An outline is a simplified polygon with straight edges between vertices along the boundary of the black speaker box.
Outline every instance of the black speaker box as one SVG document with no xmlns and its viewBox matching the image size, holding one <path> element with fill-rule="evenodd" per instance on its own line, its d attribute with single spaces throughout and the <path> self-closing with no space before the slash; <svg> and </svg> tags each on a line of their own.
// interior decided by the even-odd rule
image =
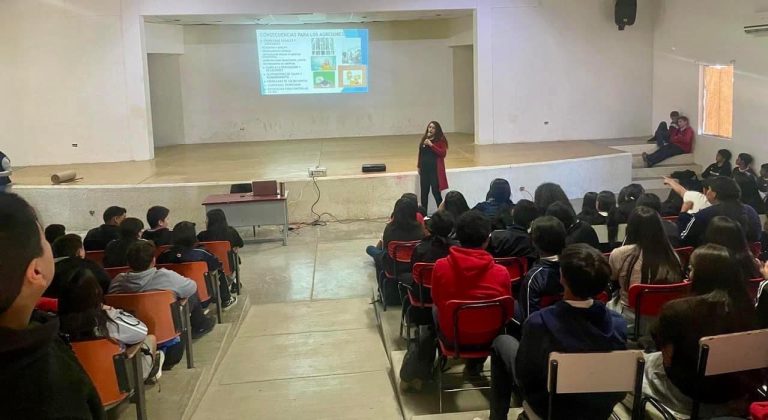
<svg viewBox="0 0 768 420">
<path fill-rule="evenodd" d="M 385 172 L 386 170 L 386 165 L 384 164 L 363 164 L 362 167 L 362 172 L 366 173 L 379 172 Z"/>
<path fill-rule="evenodd" d="M 619 30 L 624 30 L 625 26 L 630 26 L 634 24 L 636 19 L 637 5 L 637 0 L 616 0 L 615 9 L 615 22 Z"/>
</svg>

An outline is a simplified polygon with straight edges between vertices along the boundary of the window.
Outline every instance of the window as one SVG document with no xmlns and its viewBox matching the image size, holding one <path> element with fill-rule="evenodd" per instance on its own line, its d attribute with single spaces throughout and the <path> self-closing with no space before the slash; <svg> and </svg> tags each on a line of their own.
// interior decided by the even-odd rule
<svg viewBox="0 0 768 420">
<path fill-rule="evenodd" d="M 701 91 L 701 122 L 700 133 L 719 137 L 732 138 L 733 106 L 733 75 L 734 69 L 733 65 L 722 66 L 718 65 L 701 65 L 702 80 Z"/>
</svg>

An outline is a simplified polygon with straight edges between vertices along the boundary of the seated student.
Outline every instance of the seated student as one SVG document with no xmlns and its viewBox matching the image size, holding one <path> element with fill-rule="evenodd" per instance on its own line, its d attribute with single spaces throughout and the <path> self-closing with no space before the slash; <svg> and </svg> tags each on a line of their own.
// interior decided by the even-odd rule
<svg viewBox="0 0 768 420">
<path fill-rule="evenodd" d="M 768 163 L 766 163 L 762 165 L 761 164 L 760 175 L 757 181 L 758 181 L 758 188 L 760 192 L 764 193 L 768 193 Z M 768 212 L 768 194 L 766 194 L 763 200 L 764 207 Z"/>
<path fill-rule="evenodd" d="M 218 274 L 219 289 L 223 310 L 227 310 L 237 303 L 237 296 L 231 293 L 230 286 L 227 278 L 222 271 L 222 264 L 217 257 L 205 250 L 206 249 L 198 244 L 194 223 L 185 221 L 175 224 L 173 231 L 173 240 L 172 247 L 158 256 L 157 261 L 158 264 L 173 264 L 189 262 L 202 261 L 206 262 L 209 272 L 213 275 Z"/>
<path fill-rule="evenodd" d="M 390 241 L 417 241 L 423 239 L 426 235 L 424 226 L 416 220 L 417 208 L 417 204 L 410 199 L 402 197 L 396 201 L 391 221 L 385 227 L 380 245 L 374 246 L 370 246 L 365 250 L 373 258 L 376 265 L 376 270 L 377 276 L 384 270 L 385 264 L 391 264 L 387 255 L 387 248 Z M 402 267 L 405 272 L 410 267 Z"/>
<path fill-rule="evenodd" d="M 229 227 L 224 211 L 220 209 L 214 209 L 207 212 L 206 217 L 206 230 L 201 231 L 197 237 L 200 242 L 227 241 L 231 244 L 232 249 L 236 251 L 244 246 L 243 240 L 235 228 Z"/>
<path fill-rule="evenodd" d="M 414 193 L 404 193 L 400 198 L 406 198 L 411 200 L 417 203 L 417 216 L 416 214 L 417 219 L 420 223 L 424 223 L 424 218 L 427 217 L 427 210 L 422 206 L 418 204 L 418 196 Z"/>
<path fill-rule="evenodd" d="M 619 193 L 617 199 L 617 206 L 609 210 L 606 223 L 607 227 L 609 244 L 613 247 L 619 240 L 618 235 L 619 225 L 627 223 L 629 216 L 635 208 L 638 199 L 645 191 L 641 184 L 632 183 L 622 188 Z"/>
<path fill-rule="evenodd" d="M 662 206 L 660 198 L 656 194 L 650 193 L 644 193 L 637 200 L 636 207 L 643 206 L 651 209 L 661 216 L 661 206 Z M 680 239 L 677 224 L 667 220 L 661 219 L 663 230 L 668 240 L 673 248 L 680 248 Z"/>
<path fill-rule="evenodd" d="M 654 137 L 652 137 L 646 142 L 651 143 L 663 143 L 661 144 L 669 143 L 671 135 L 675 133 L 678 129 L 678 118 L 680 117 L 680 113 L 677 111 L 672 111 L 669 116 L 670 120 L 669 126 L 665 121 L 660 122 L 655 133 Z"/>
<path fill-rule="evenodd" d="M 576 214 L 569 199 L 559 184 L 551 183 L 543 183 L 537 187 L 534 193 L 534 201 L 538 209 L 539 214 L 541 215 L 545 214 L 550 205 L 556 202 L 560 202 L 568 207 Z"/>
<path fill-rule="evenodd" d="M 103 293 L 107 292 L 111 280 L 109 276 L 99 264 L 85 258 L 85 252 L 81 238 L 75 234 L 68 234 L 55 241 L 52 247 L 53 254 L 55 258 L 55 273 L 51 283 L 43 294 L 44 297 L 55 298 L 59 297 L 61 287 L 75 272 L 82 269 L 86 269 L 92 272 L 101 288 Z"/>
<path fill-rule="evenodd" d="M 458 219 L 462 214 L 470 210 L 465 198 L 459 191 L 449 191 L 446 195 L 444 200 L 439 207 L 440 210 L 445 210 L 449 212 L 453 217 L 454 221 Z"/>
<path fill-rule="evenodd" d="M 68 335 L 69 339 L 74 341 L 91 339 L 98 337 L 110 338 L 118 342 L 123 350 L 127 347 L 141 343 L 140 357 L 142 362 L 143 379 L 150 383 L 156 382 L 162 374 L 162 367 L 164 359 L 164 352 L 157 350 L 157 344 L 155 336 L 148 333 L 147 326 L 132 315 L 122 310 L 113 308 L 104 304 L 102 290 L 93 274 L 88 269 L 80 269 L 62 284 L 58 305 L 58 314 L 61 325 L 61 332 Z"/>
<path fill-rule="evenodd" d="M 660 352 L 645 354 L 646 364 L 642 392 L 659 400 L 681 419 L 689 417 L 692 404 L 691 395 L 697 395 L 699 401 L 703 403 L 699 418 L 708 418 L 733 415 L 742 417 L 746 410 L 745 401 L 738 402 L 757 388 L 762 375 L 749 372 L 707 376 L 702 382 L 697 379 L 697 370 L 699 354 L 699 340 L 704 337 L 754 330 L 757 326 L 755 310 L 746 289 L 746 282 L 740 271 L 738 264 L 723 246 L 708 244 L 696 249 L 692 255 L 690 279 L 692 284 L 692 296 L 671 301 L 663 306 L 657 323 L 651 331 Z"/>
<path fill-rule="evenodd" d="M 732 157 L 732 155 L 730 151 L 726 149 L 719 149 L 716 155 L 715 163 L 708 166 L 701 174 L 702 179 L 718 176 L 731 176 L 732 172 L 732 166 L 730 161 Z"/>
<path fill-rule="evenodd" d="M 45 229 L 45 237 L 47 242 L 52 245 L 56 239 L 60 238 L 66 234 L 66 229 L 64 225 L 58 224 L 50 224 Z"/>
<path fill-rule="evenodd" d="M 758 241 L 760 236 L 760 218 L 753 208 L 740 202 L 740 190 L 737 183 L 731 178 L 723 177 L 714 177 L 703 180 L 704 192 L 712 206 L 702 210 L 693 215 L 682 213 L 678 219 L 678 227 L 681 233 L 681 242 L 685 245 L 696 246 L 702 243 L 704 233 L 711 219 L 717 216 L 726 216 L 738 222 L 745 231 L 746 239 L 750 243 Z"/>
<path fill-rule="evenodd" d="M 565 246 L 566 234 L 564 226 L 557 218 L 550 216 L 545 216 L 535 219 L 531 227 L 531 237 L 540 257 L 532 266 L 526 274 L 521 283 L 515 306 L 515 320 L 521 324 L 533 313 L 541 309 L 546 304 L 560 299 L 563 289 L 560 280 L 560 268 L 558 257 Z M 543 299 L 549 299 L 551 302 L 543 302 Z"/>
<path fill-rule="evenodd" d="M 592 225 L 600 225 L 599 221 L 604 218 L 600 215 L 597 209 L 597 201 L 598 193 L 594 192 L 587 192 L 583 198 L 582 208 L 581 212 L 577 215 L 577 219 L 583 221 Z"/>
<path fill-rule="evenodd" d="M 738 264 L 742 271 L 742 274 L 748 279 L 755 279 L 761 276 L 761 265 L 759 260 L 753 255 L 749 246 L 746 241 L 744 232 L 742 228 L 738 223 L 727 217 L 723 216 L 716 216 L 710 222 L 704 236 L 704 243 L 720 245 L 726 247 L 729 251 L 732 257 Z"/>
<path fill-rule="evenodd" d="M 88 419 L 106 419 L 98 393 L 69 346 L 64 342 L 59 334 L 59 319 L 33 309 L 53 278 L 54 266 L 51 248 L 45 238 L 34 209 L 20 197 L 13 193 L 0 194 L 0 403 L 3 408 L 3 417 L 10 419 L 47 419 L 51 418 Z"/>
<path fill-rule="evenodd" d="M 500 178 L 496 178 L 491 183 L 486 196 L 486 201 L 477 204 L 473 209 L 480 212 L 487 217 L 492 220 L 501 212 L 508 212 L 515 206 L 511 199 L 511 188 L 509 183 L 507 180 Z"/>
<path fill-rule="evenodd" d="M 758 290 L 756 310 L 758 318 L 758 328 L 764 329 L 768 327 L 768 286 L 768 262 L 761 265 L 761 274 L 764 280 L 760 285 Z"/>
<path fill-rule="evenodd" d="M 494 230 L 491 234 L 490 240 L 487 251 L 496 258 L 511 257 L 526 257 L 530 265 L 538 256 L 537 252 L 531 242 L 530 236 L 528 232 L 532 222 L 538 217 L 538 209 L 532 201 L 523 199 L 518 201 L 512 213 L 512 224 L 503 230 Z"/>
<path fill-rule="evenodd" d="M 170 245 L 172 241 L 172 233 L 168 227 L 169 223 L 168 219 L 169 213 L 169 209 L 162 206 L 154 206 L 148 209 L 146 217 L 149 228 L 143 232 L 141 238 L 147 240 L 151 240 L 157 247 L 161 246 Z"/>
<path fill-rule="evenodd" d="M 135 218 L 126 218 L 121 222 L 119 227 L 120 231 L 120 238 L 112 241 L 108 244 L 105 250 L 103 263 L 104 267 L 122 267 L 127 266 L 127 260 L 126 256 L 128 247 L 135 242 L 138 241 L 144 226 L 143 222 L 139 219 Z"/>
<path fill-rule="evenodd" d="M 652 167 L 661 162 L 674 156 L 688 153 L 692 153 L 694 138 L 694 133 L 689 124 L 688 118 L 682 115 L 678 119 L 678 129 L 670 134 L 669 142 L 660 141 L 657 137 L 657 144 L 658 148 L 655 152 L 648 154 L 644 152 L 642 156 L 647 167 Z"/>
<path fill-rule="evenodd" d="M 211 331 L 215 325 L 215 321 L 204 314 L 197 293 L 197 286 L 195 282 L 172 271 L 163 268 L 159 269 L 155 268 L 155 247 L 150 241 L 137 241 L 130 246 L 127 253 L 127 259 L 131 272 L 118 274 L 113 280 L 109 288 L 109 294 L 136 293 L 155 290 L 168 290 L 173 292 L 178 299 L 189 299 L 191 324 L 193 338 L 201 337 Z"/>
<path fill-rule="evenodd" d="M 613 250 L 609 257 L 609 264 L 611 268 L 611 280 L 619 285 L 618 300 L 613 300 L 608 306 L 623 316 L 629 325 L 634 325 L 635 319 L 634 313 L 629 306 L 628 295 L 630 286 L 637 284 L 670 284 L 682 282 L 685 276 L 679 259 L 665 233 L 661 219 L 657 211 L 648 207 L 638 204 L 630 217 L 627 227 L 627 235 L 624 245 Z"/>
<path fill-rule="evenodd" d="M 608 216 L 612 209 L 616 208 L 617 202 L 616 195 L 612 191 L 605 190 L 598 192 L 597 200 L 597 204 L 596 204 L 599 216 L 599 218 L 596 218 L 595 223 L 591 223 L 594 225 L 607 225 L 608 220 Z"/>
<path fill-rule="evenodd" d="M 418 263 L 433 263 L 439 259 L 444 258 L 449 255 L 449 249 L 453 246 L 458 245 L 458 242 L 449 237 L 454 228 L 454 220 L 450 213 L 444 210 L 439 210 L 434 213 L 426 225 L 429 235 L 422 239 L 420 243 L 416 246 L 411 256 L 411 272 L 414 265 Z M 412 278 L 408 277 L 400 280 L 400 281 L 408 286 L 412 285 Z M 428 288 L 426 289 L 425 300 L 430 297 Z"/>
<path fill-rule="evenodd" d="M 11 165 L 10 160 L 7 155 L 0 151 L 0 193 L 10 192 L 10 188 L 12 183 L 9 175 L 12 169 Z"/>
<path fill-rule="evenodd" d="M 706 196 L 701 191 L 689 190 L 687 189 L 675 179 L 670 177 L 664 177 L 664 184 L 670 187 L 672 191 L 682 198 L 682 205 L 677 213 L 683 212 L 691 214 L 694 214 L 701 210 L 711 206 L 711 203 L 708 201 Z"/>
<path fill-rule="evenodd" d="M 491 356 L 491 420 L 507 419 L 512 390 L 519 390 L 521 396 L 539 417 L 548 418 L 548 394 L 547 389 L 549 364 L 548 360 L 551 352 L 604 352 L 626 349 L 626 323 L 619 315 L 607 309 L 604 303 L 591 299 L 606 288 L 610 275 L 610 268 L 605 258 L 599 251 L 584 244 L 576 244 L 565 247 L 560 256 L 561 282 L 564 289 L 564 299 L 549 307 L 533 313 L 524 324 L 520 341 L 508 335 L 501 335 L 494 341 Z M 551 419 L 603 419 L 608 418 L 615 404 L 623 399 L 624 393 L 559 395 Z"/>
<path fill-rule="evenodd" d="M 576 216 L 571 207 L 568 206 L 561 202 L 554 202 L 546 211 L 546 216 L 554 216 L 562 222 L 566 230 L 566 245 L 578 243 L 585 243 L 597 249 L 601 246 L 596 232 L 592 226 L 587 223 L 576 219 Z"/>
<path fill-rule="evenodd" d="M 83 241 L 86 251 L 100 251 L 105 249 L 108 243 L 120 237 L 119 230 L 119 226 L 126 216 L 126 209 L 116 206 L 111 206 L 104 211 L 103 216 L 104 224 L 88 231 Z"/>
<path fill-rule="evenodd" d="M 760 214 L 764 214 L 766 210 L 764 204 L 763 200 L 760 194 L 760 183 L 759 178 L 753 167 L 753 158 L 750 154 L 744 153 L 740 153 L 737 158 L 736 163 L 737 166 L 733 169 L 732 176 L 741 189 L 741 202 L 750 206 L 756 210 Z"/>
</svg>

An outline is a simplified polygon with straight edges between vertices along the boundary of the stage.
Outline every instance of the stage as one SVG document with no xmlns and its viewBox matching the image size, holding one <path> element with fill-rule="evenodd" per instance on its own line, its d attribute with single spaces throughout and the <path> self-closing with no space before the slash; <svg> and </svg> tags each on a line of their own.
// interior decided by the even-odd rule
<svg viewBox="0 0 768 420">
<path fill-rule="evenodd" d="M 26 197 L 38 208 L 45 223 L 63 223 L 73 230 L 83 230 L 99 224 L 102 210 L 110 205 L 120 205 L 129 209 L 129 215 L 142 218 L 149 206 L 159 204 L 171 208 L 171 221 L 190 220 L 200 224 L 205 220 L 201 204 L 206 195 L 228 192 L 231 183 L 273 179 L 286 183 L 289 194 L 289 218 L 291 223 L 312 221 L 315 217 L 310 208 L 321 193 L 315 212 L 328 212 L 340 219 L 369 219 L 387 217 L 395 200 L 404 192 L 417 192 L 416 160 L 419 135 L 352 138 L 314 139 L 172 146 L 158 149 L 154 160 L 138 162 L 124 162 L 16 168 L 13 175 L 14 191 Z M 640 139 L 586 140 L 486 145 L 475 145 L 471 135 L 448 133 L 449 149 L 446 164 L 450 189 L 462 191 L 471 206 L 483 199 L 491 180 L 500 177 L 510 180 L 513 190 L 513 199 L 529 198 L 538 184 L 548 181 L 560 183 L 571 198 L 580 197 L 584 192 L 610 189 L 617 191 L 632 180 L 632 154 L 611 146 L 638 144 Z M 72 184 L 50 186 L 50 174 L 69 169 L 75 170 L 82 179 Z M 386 163 L 387 173 L 363 174 L 360 170 L 362 163 Z M 326 167 L 329 176 L 317 179 L 317 187 L 307 175 L 307 168 L 317 166 Z"/>
</svg>

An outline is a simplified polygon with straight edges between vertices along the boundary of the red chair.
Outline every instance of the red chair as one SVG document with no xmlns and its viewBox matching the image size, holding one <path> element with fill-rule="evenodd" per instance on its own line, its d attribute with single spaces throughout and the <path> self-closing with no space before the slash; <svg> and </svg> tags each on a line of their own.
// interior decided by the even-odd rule
<svg viewBox="0 0 768 420">
<path fill-rule="evenodd" d="M 687 274 L 691 256 L 694 250 L 694 247 L 683 247 L 674 249 L 680 260 L 681 265 Z"/>
<path fill-rule="evenodd" d="M 527 258 L 519 257 L 505 257 L 503 258 L 494 258 L 495 263 L 504 266 L 508 271 L 510 275 L 511 280 L 515 280 L 524 277 L 528 270 L 528 262 Z"/>
<path fill-rule="evenodd" d="M 155 251 L 155 258 L 159 257 L 161 254 L 168 250 L 173 246 L 169 245 L 162 245 L 160 246 L 156 246 Z"/>
<path fill-rule="evenodd" d="M 221 261 L 224 274 L 229 277 L 235 279 L 236 289 L 238 296 L 240 292 L 239 261 L 237 253 L 232 248 L 230 242 L 226 241 L 214 241 L 210 242 L 201 242 L 205 249 L 217 257 Z"/>
<path fill-rule="evenodd" d="M 407 332 L 407 339 L 410 340 L 410 314 L 412 309 L 428 309 L 432 307 L 433 303 L 431 297 L 432 275 L 434 267 L 434 263 L 416 263 L 413 267 L 412 272 L 413 282 L 411 286 L 406 286 L 406 293 L 410 304 L 401 317 L 400 332 L 400 336 L 402 337 L 404 326 Z"/>
<path fill-rule="evenodd" d="M 124 273 L 130 272 L 131 268 L 127 266 L 122 266 L 124 267 L 114 267 L 106 268 L 104 269 L 108 276 L 112 279 L 113 279 L 118 275 Z"/>
<path fill-rule="evenodd" d="M 760 242 L 755 242 L 750 245 L 750 249 L 754 257 L 757 258 L 762 254 L 762 243 Z"/>
<path fill-rule="evenodd" d="M 100 251 L 86 251 L 85 254 L 85 259 L 91 260 L 92 261 L 103 267 L 103 262 L 105 253 L 106 252 L 102 250 Z"/>
<path fill-rule="evenodd" d="M 677 222 L 679 216 L 675 215 L 673 216 L 665 216 L 661 218 L 664 220 L 669 221 L 674 223 L 678 223 Z"/>
<path fill-rule="evenodd" d="M 387 254 L 392 263 L 393 269 L 392 274 L 388 270 L 387 263 L 384 264 L 384 269 L 380 275 L 379 288 L 379 294 L 383 307 L 385 312 L 387 308 L 386 295 L 386 287 L 388 282 L 398 282 L 399 276 L 407 273 L 399 273 L 398 266 L 402 264 L 410 264 L 411 257 L 414 249 L 421 241 L 389 241 L 387 248 Z"/>
<path fill-rule="evenodd" d="M 634 333 L 636 339 L 640 337 L 640 323 L 642 316 L 657 317 L 661 311 L 662 306 L 669 301 L 685 297 L 689 295 L 691 287 L 691 283 L 687 282 L 670 284 L 660 285 L 638 284 L 630 286 L 628 294 L 628 301 L 630 308 L 635 312 Z"/>
<path fill-rule="evenodd" d="M 45 297 L 41 297 L 36 304 L 35 309 L 47 312 L 56 313 L 58 312 L 58 299 Z"/>
<path fill-rule="evenodd" d="M 610 300 L 610 296 L 608 292 L 604 291 L 602 292 L 593 298 L 596 300 L 607 304 Z"/>
<path fill-rule="evenodd" d="M 442 383 L 443 367 L 447 362 L 448 357 L 470 359 L 488 357 L 490 353 L 490 348 L 495 338 L 503 332 L 508 322 L 514 317 L 514 301 L 511 296 L 504 296 L 495 299 L 482 301 L 460 301 L 456 300 L 448 301 L 444 310 L 451 314 L 453 325 L 438 327 L 439 366 L 438 373 L 438 389 L 440 405 L 440 410 L 442 414 L 442 393 L 478 389 L 488 389 L 488 386 L 469 388 L 444 389 Z"/>
<path fill-rule="evenodd" d="M 760 288 L 761 284 L 766 280 L 761 277 L 757 278 L 748 280 L 747 288 L 751 298 L 756 303 L 761 291 Z"/>
</svg>

